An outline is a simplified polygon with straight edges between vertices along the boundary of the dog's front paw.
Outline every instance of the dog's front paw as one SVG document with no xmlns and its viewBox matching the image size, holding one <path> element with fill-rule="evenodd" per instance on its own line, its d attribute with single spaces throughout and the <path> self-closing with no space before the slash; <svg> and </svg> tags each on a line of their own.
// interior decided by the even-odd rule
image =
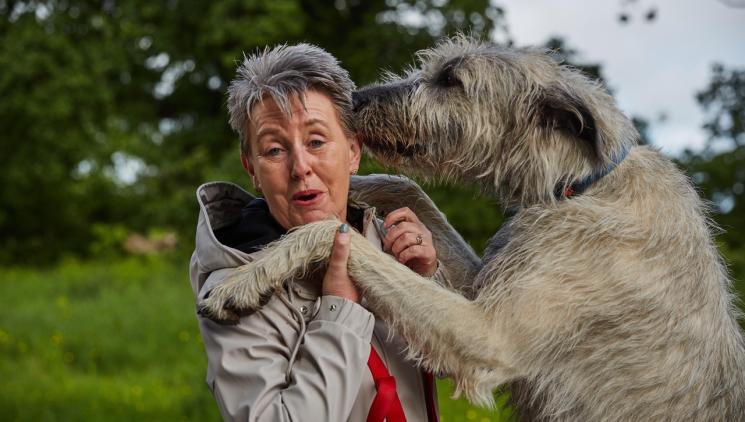
<svg viewBox="0 0 745 422">
<path fill-rule="evenodd" d="M 243 267 L 215 287 L 198 303 L 197 312 L 201 316 L 222 324 L 236 324 L 242 316 L 249 315 L 257 311 L 269 301 L 274 292 L 272 288 L 262 289 L 256 285 L 256 279 L 250 276 L 250 270 Z"/>
</svg>

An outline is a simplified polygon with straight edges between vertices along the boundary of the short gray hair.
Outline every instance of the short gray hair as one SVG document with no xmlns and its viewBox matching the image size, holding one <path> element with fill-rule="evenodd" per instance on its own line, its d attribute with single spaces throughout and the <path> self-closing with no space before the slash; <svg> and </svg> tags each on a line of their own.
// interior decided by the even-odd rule
<svg viewBox="0 0 745 422">
<path fill-rule="evenodd" d="M 290 97 L 297 94 L 304 103 L 304 93 L 309 90 L 316 90 L 327 95 L 335 107 L 345 132 L 350 135 L 354 130 L 352 115 L 352 92 L 356 87 L 350 78 L 348 72 L 341 67 L 337 59 L 323 49 L 313 45 L 303 43 L 291 46 L 281 45 L 244 57 L 243 62 L 238 66 L 236 78 L 228 86 L 228 99 L 229 121 L 232 129 L 240 135 L 241 151 L 247 156 L 250 150 L 247 128 L 253 106 L 261 102 L 266 96 L 270 96 L 287 116 L 291 116 Z"/>
</svg>

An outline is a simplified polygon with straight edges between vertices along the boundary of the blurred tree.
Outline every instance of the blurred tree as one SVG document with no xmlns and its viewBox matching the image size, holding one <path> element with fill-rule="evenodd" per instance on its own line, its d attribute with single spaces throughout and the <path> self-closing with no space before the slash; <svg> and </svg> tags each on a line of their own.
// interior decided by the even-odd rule
<svg viewBox="0 0 745 422">
<path fill-rule="evenodd" d="M 708 87 L 703 91 L 697 94 L 696 98 L 708 114 L 708 120 L 703 126 L 710 134 L 710 142 L 721 139 L 730 144 L 731 147 L 737 148 L 745 145 L 745 69 L 727 69 L 722 65 L 717 63 L 712 66 L 712 76 Z"/>
<path fill-rule="evenodd" d="M 339 0 L 332 3 L 318 0 L 226 0 L 211 2 L 176 0 L 167 2 L 129 1 L 0 1 L 0 94 L 3 100 L 0 106 L 0 182 L 3 186 L 0 219 L 0 263 L 49 262 L 65 254 L 83 254 L 94 240 L 91 222 L 143 231 L 150 226 L 173 227 L 185 238 L 191 238 L 196 212 L 193 189 L 204 181 L 218 179 L 246 181 L 239 164 L 237 138 L 228 128 L 224 91 L 242 54 L 267 45 L 305 41 L 320 45 L 336 55 L 358 83 L 366 83 L 376 78 L 382 65 L 396 72 L 412 60 L 412 53 L 450 32 L 469 29 L 474 35 L 485 37 L 501 24 L 503 11 L 486 0 L 377 1 Z"/>
<path fill-rule="evenodd" d="M 108 41 L 117 30 L 107 23 L 110 13 L 104 8 L 90 9 L 84 5 L 55 10 L 50 3 L 1 1 L 0 7 L 0 95 L 4 99 L 0 104 L 0 178 L 3 206 L 0 212 L 0 231 L 2 238 L 0 262 L 46 261 L 67 252 L 80 254 L 87 246 L 89 220 L 105 216 L 120 215 L 122 210 L 118 205 L 119 187 L 106 174 L 106 157 L 110 154 L 121 127 L 113 117 L 120 107 L 128 107 L 120 101 L 120 74 L 132 68 L 126 51 L 112 48 Z"/>
<path fill-rule="evenodd" d="M 651 145 L 651 139 L 649 130 L 650 128 L 650 123 L 646 118 L 634 115 L 636 116 L 632 116 L 632 122 L 636 128 L 639 133 L 639 144 L 644 145 Z"/>
<path fill-rule="evenodd" d="M 707 114 L 706 122 L 703 127 L 710 134 L 707 146 L 702 152 L 686 151 L 681 160 L 703 193 L 715 206 L 714 218 L 723 231 L 718 237 L 724 252 L 730 262 L 733 275 L 741 285 L 741 291 L 745 291 L 745 198 L 744 194 L 745 180 L 745 69 L 729 69 L 720 64 L 714 64 L 710 81 L 708 87 L 698 93 L 696 98 Z"/>
</svg>

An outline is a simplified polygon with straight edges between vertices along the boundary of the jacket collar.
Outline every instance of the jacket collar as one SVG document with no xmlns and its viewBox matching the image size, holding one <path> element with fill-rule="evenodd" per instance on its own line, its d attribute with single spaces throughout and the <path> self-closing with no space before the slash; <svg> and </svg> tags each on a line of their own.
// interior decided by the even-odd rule
<svg viewBox="0 0 745 422">
<path fill-rule="evenodd" d="M 247 263 L 256 258 L 261 251 L 248 253 L 222 243 L 214 233 L 238 221 L 245 206 L 256 198 L 240 186 L 229 182 L 210 182 L 202 185 L 196 190 L 196 195 L 199 206 L 199 214 L 195 239 L 195 249 L 192 260 L 192 286 L 195 294 L 201 289 L 204 281 L 209 274 L 214 271 L 227 268 L 233 268 Z M 375 226 L 375 210 L 361 203 L 353 203 L 349 204 L 363 211 L 361 234 L 368 238 L 377 237 Z"/>
</svg>

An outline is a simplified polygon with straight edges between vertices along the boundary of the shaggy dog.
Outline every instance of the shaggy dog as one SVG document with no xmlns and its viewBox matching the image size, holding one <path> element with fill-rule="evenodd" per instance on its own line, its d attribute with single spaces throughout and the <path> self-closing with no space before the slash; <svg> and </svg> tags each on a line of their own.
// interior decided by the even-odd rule
<svg viewBox="0 0 745 422">
<path fill-rule="evenodd" d="M 687 178 L 670 161 L 653 149 L 637 146 L 638 133 L 600 85 L 535 49 L 508 49 L 459 37 L 417 54 L 421 67 L 356 93 L 356 117 L 363 142 L 383 163 L 417 174 L 478 184 L 486 194 L 496 194 L 511 216 L 490 243 L 483 258 L 479 260 L 416 185 L 408 180 L 381 176 L 354 179 L 353 189 L 372 204 L 389 210 L 406 202 L 433 231 L 439 258 L 453 286 L 441 286 L 419 276 L 374 248 L 359 235 L 353 235 L 349 269 L 376 315 L 386 320 L 408 341 L 410 355 L 428 369 L 454 376 L 459 391 L 476 404 L 491 404 L 493 388 L 512 382 L 514 402 L 524 420 L 617 421 L 666 420 L 745 421 L 745 349 L 726 269 L 714 245 L 705 206 Z M 214 289 L 203 304 L 203 311 L 217 319 L 232 319 L 259 306 L 262 297 L 314 263 L 327 259 L 338 222 L 324 221 L 301 227 L 266 248 L 255 261 L 236 270 L 232 278 Z"/>
</svg>

